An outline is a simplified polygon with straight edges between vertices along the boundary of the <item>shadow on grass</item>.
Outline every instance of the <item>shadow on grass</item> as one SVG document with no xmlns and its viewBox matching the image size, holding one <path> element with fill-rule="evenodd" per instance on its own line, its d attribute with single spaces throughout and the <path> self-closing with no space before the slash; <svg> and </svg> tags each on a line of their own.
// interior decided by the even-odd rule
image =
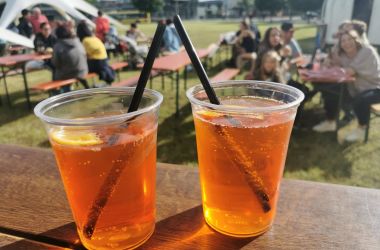
<svg viewBox="0 0 380 250">
<path fill-rule="evenodd" d="M 2 99 L 2 102 L 0 106 L 0 125 L 4 125 L 11 122 L 26 116 L 30 115 L 33 111 L 29 109 L 24 95 L 23 92 L 22 93 L 21 91 L 10 94 L 11 105 L 9 105 L 5 95 Z M 38 103 L 36 102 L 31 101 L 32 107 L 33 107 Z"/>
<path fill-rule="evenodd" d="M 180 109 L 180 114 L 177 118 L 174 113 L 169 117 L 164 120 L 160 125 L 158 132 L 158 162 L 178 163 L 195 162 L 197 158 L 196 153 L 196 145 L 194 127 L 192 119 L 187 121 L 189 116 L 191 116 L 191 107 L 190 102 Z"/>
<path fill-rule="evenodd" d="M 350 161 L 345 156 L 344 151 L 347 147 L 347 145 L 340 145 L 337 141 L 335 133 L 331 132 L 323 133 L 312 132 L 312 127 L 325 118 L 323 111 L 319 109 L 315 109 L 313 110 L 306 110 L 301 117 L 302 123 L 304 129 L 300 130 L 293 130 L 290 142 L 285 171 L 290 173 L 295 172 L 300 170 L 311 171 L 312 168 L 318 169 L 325 179 L 340 178 L 350 178 L 352 173 L 352 166 Z"/>
</svg>

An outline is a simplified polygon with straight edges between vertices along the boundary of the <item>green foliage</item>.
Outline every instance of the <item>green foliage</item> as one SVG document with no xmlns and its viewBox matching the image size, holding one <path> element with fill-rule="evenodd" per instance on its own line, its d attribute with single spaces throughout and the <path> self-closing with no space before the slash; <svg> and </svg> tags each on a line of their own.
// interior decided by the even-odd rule
<svg viewBox="0 0 380 250">
<path fill-rule="evenodd" d="M 302 0 L 287 0 L 288 4 L 291 9 L 291 10 L 296 11 L 304 12 L 307 11 L 317 11 L 321 9 L 323 4 L 323 0 L 306 0 L 308 1 Z"/>
<path fill-rule="evenodd" d="M 286 4 L 286 0 L 256 0 L 255 3 L 256 8 L 261 11 L 267 11 L 273 14 L 274 13 L 281 10 L 285 8 Z"/>
<path fill-rule="evenodd" d="M 152 13 L 160 11 L 164 3 L 163 0 L 132 0 L 133 5 L 139 10 L 143 12 L 148 12 Z"/>
<path fill-rule="evenodd" d="M 246 11 L 249 11 L 253 9 L 255 5 L 255 0 L 240 0 L 238 3 L 239 7 L 240 7 Z"/>
</svg>

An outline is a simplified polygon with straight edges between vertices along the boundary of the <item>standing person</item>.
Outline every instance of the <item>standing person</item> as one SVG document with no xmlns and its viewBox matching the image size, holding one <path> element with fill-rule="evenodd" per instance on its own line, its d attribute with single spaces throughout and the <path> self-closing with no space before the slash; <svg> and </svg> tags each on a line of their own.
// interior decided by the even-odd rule
<svg viewBox="0 0 380 250">
<path fill-rule="evenodd" d="M 79 22 L 77 29 L 77 35 L 81 42 L 82 42 L 87 55 L 87 60 L 89 71 L 98 74 L 100 79 L 104 81 L 110 85 L 114 81 L 115 77 L 115 73 L 112 68 L 108 64 L 108 59 L 106 50 L 105 46 L 100 39 L 93 35 L 91 31 L 85 22 Z"/>
<path fill-rule="evenodd" d="M 285 22 L 281 24 L 282 37 L 284 44 L 285 45 L 289 45 L 291 49 L 292 53 L 291 56 L 292 58 L 296 58 L 302 56 L 302 50 L 298 43 L 294 37 L 294 30 L 293 23 L 289 22 Z"/>
<path fill-rule="evenodd" d="M 42 23 L 47 23 L 49 22 L 46 16 L 42 14 L 41 9 L 37 7 L 36 7 L 32 9 L 32 14 L 29 19 L 29 20 L 33 28 L 33 33 L 36 34 L 40 32 L 41 32 L 41 27 L 40 27 Z"/>
<path fill-rule="evenodd" d="M 355 81 L 351 84 L 348 85 L 348 98 L 352 100 L 351 102 L 355 113 L 358 119 L 358 127 L 349 134 L 345 139 L 350 142 L 356 141 L 364 138 L 366 128 L 368 125 L 370 117 L 370 106 L 371 104 L 380 102 L 380 59 L 375 48 L 367 44 L 364 44 L 363 41 L 355 30 L 350 30 L 350 31 L 343 33 L 340 37 L 338 45 L 339 51 L 338 51 L 340 66 L 344 68 L 349 75 L 355 77 Z M 326 120 L 313 127 L 313 130 L 317 132 L 322 132 L 335 131 L 337 126 L 335 119 L 338 114 L 338 99 L 327 92 L 322 92 L 324 103 L 324 107 L 326 111 Z"/>
<path fill-rule="evenodd" d="M 32 38 L 31 37 L 33 33 L 33 29 L 32 25 L 30 21 L 30 14 L 29 10 L 25 9 L 23 9 L 21 13 L 22 15 L 23 16 L 19 18 L 19 22 L 18 26 L 19 34 L 28 38 Z"/>
<path fill-rule="evenodd" d="M 56 37 L 52 34 L 52 30 L 50 24 L 48 23 L 41 23 L 40 28 L 41 32 L 37 33 L 34 40 L 34 48 L 37 53 L 44 54 L 52 54 L 54 45 L 55 45 L 56 41 Z M 54 67 L 51 63 L 51 60 L 35 60 L 33 61 L 29 61 L 25 66 L 26 70 L 33 70 L 47 68 L 53 71 L 54 73 Z"/>
<path fill-rule="evenodd" d="M 88 68 L 86 58 L 86 52 L 78 38 L 77 38 L 64 26 L 62 25 L 56 28 L 57 42 L 55 45 L 52 60 L 53 65 L 54 63 L 55 69 L 54 80 L 63 80 L 67 79 L 76 78 L 82 83 L 85 88 L 89 88 L 85 77 L 88 72 Z M 62 88 L 62 92 L 66 92 L 70 90 L 70 86 Z"/>
<path fill-rule="evenodd" d="M 105 17 L 103 16 L 103 12 L 99 10 L 98 12 L 98 16 L 95 21 L 96 27 L 95 31 L 95 35 L 103 42 L 105 42 L 105 40 L 106 36 L 110 29 L 110 27 L 109 20 Z"/>
</svg>

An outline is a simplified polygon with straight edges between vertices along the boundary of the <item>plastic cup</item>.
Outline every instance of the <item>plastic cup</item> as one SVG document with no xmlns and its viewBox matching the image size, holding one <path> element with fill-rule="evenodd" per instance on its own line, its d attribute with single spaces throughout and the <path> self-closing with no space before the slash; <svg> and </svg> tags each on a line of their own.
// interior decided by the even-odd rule
<svg viewBox="0 0 380 250">
<path fill-rule="evenodd" d="M 223 105 L 215 105 L 210 103 L 203 88 L 199 85 L 187 90 L 187 96 L 191 102 L 195 126 L 202 195 L 203 212 L 207 224 L 220 233 L 236 237 L 252 237 L 263 233 L 271 227 L 275 216 L 280 184 L 286 158 L 289 140 L 297 109 L 304 96 L 302 92 L 290 86 L 275 83 L 251 81 L 229 81 L 211 84 Z"/>
<path fill-rule="evenodd" d="M 52 97 L 41 102 L 35 108 L 35 114 L 44 122 L 55 156 L 80 239 L 85 247 L 91 249 L 125 249 L 134 248 L 144 243 L 153 234 L 155 223 L 155 187 L 156 165 L 156 143 L 159 106 L 163 99 L 161 94 L 152 90 L 145 90 L 139 110 L 135 112 L 127 113 L 128 107 L 133 95 L 135 88 L 100 88 L 76 91 Z"/>
</svg>

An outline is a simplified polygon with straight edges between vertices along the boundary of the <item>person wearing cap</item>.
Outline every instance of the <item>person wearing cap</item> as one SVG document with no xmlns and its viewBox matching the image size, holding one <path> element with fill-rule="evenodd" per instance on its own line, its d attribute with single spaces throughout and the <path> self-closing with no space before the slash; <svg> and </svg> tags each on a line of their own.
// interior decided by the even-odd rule
<svg viewBox="0 0 380 250">
<path fill-rule="evenodd" d="M 282 40 L 283 38 L 284 45 L 289 45 L 291 49 L 292 53 L 292 58 L 296 58 L 302 56 L 302 50 L 298 43 L 294 38 L 294 30 L 293 23 L 289 22 L 284 22 L 281 26 L 282 36 Z"/>
</svg>

